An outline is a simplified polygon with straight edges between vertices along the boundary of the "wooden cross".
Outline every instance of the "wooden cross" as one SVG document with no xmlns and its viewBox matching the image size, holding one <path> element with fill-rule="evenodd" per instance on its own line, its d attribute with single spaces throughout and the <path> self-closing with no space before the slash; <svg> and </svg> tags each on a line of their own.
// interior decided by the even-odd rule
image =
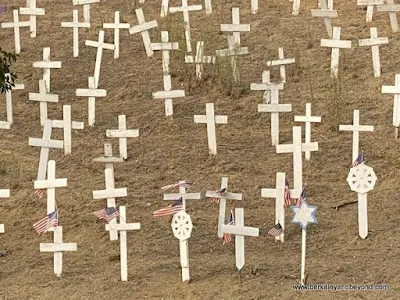
<svg viewBox="0 0 400 300">
<path fill-rule="evenodd" d="M 36 0 L 27 0 L 27 7 L 21 7 L 18 12 L 22 15 L 29 15 L 30 17 L 30 36 L 31 38 L 36 37 L 36 30 L 37 32 L 36 26 L 37 22 L 36 21 L 36 17 L 45 15 L 45 9 L 36 7 Z"/>
<path fill-rule="evenodd" d="M 175 42 L 169 42 L 169 36 L 168 31 L 161 31 L 161 43 L 151 43 L 151 46 L 152 50 L 160 50 L 162 53 L 163 75 L 168 75 L 169 73 L 169 62 L 170 60 L 169 51 L 175 50 L 179 50 L 179 43 Z"/>
<path fill-rule="evenodd" d="M 206 103 L 206 115 L 194 115 L 194 122 L 197 123 L 207 124 L 207 134 L 208 140 L 209 154 L 216 155 L 217 153 L 217 149 L 216 134 L 215 125 L 218 124 L 227 124 L 229 118 L 225 115 L 215 115 L 214 108 L 214 104 L 212 103 Z"/>
<path fill-rule="evenodd" d="M 305 143 L 307 144 L 311 143 L 311 124 L 312 122 L 319 123 L 321 122 L 321 117 L 319 116 L 312 116 L 311 113 L 311 103 L 306 103 L 306 115 L 304 116 L 294 116 L 294 121 L 297 122 L 304 122 L 305 124 Z M 305 158 L 306 160 L 310 160 L 311 152 L 306 150 L 305 154 Z"/>
<path fill-rule="evenodd" d="M 48 94 L 46 90 L 45 81 L 43 80 L 39 80 L 39 93 L 29 93 L 29 100 L 34 101 L 38 101 L 40 106 L 40 122 L 41 126 L 43 126 L 45 121 L 48 119 L 47 111 L 47 103 L 58 103 L 59 99 L 58 95 L 54 94 Z"/>
<path fill-rule="evenodd" d="M 52 120 L 52 127 L 55 128 L 61 128 L 63 129 L 64 141 L 64 155 L 72 154 L 71 153 L 72 143 L 71 141 L 72 129 L 76 129 L 74 130 L 80 129 L 84 129 L 84 123 L 82 122 L 78 122 L 72 121 L 71 116 L 71 106 L 69 105 L 63 105 L 63 120 Z"/>
<path fill-rule="evenodd" d="M 400 125 L 400 74 L 396 74 L 395 77 L 395 85 L 393 86 L 382 86 L 381 92 L 384 94 L 394 94 L 393 113 L 393 124 L 395 127 L 395 137 L 397 140 L 398 136 L 398 128 Z"/>
<path fill-rule="evenodd" d="M 122 157 L 113 157 L 112 149 L 112 145 L 108 143 L 104 143 L 104 157 L 93 158 L 93 162 L 98 162 L 105 163 L 105 172 L 104 170 L 105 178 L 105 183 L 106 189 L 115 189 L 114 167 L 114 163 L 120 163 L 124 161 Z M 115 197 L 107 197 L 107 207 L 111 207 L 116 208 Z M 118 232 L 115 230 L 110 230 L 110 240 L 118 240 Z M 117 222 L 115 217 L 114 219 L 110 220 L 109 224 L 116 224 Z"/>
<path fill-rule="evenodd" d="M 73 54 L 74 58 L 79 56 L 79 28 L 90 28 L 90 23 L 88 22 L 79 22 L 78 14 L 78 10 L 73 10 L 73 21 L 71 22 L 61 22 L 61 27 L 69 28 L 73 28 Z"/>
<path fill-rule="evenodd" d="M 352 159 L 352 163 L 356 160 L 359 154 L 359 132 L 363 131 L 368 132 L 373 132 L 374 130 L 374 126 L 366 125 L 361 125 L 359 124 L 360 120 L 360 117 L 359 110 L 354 110 L 353 113 L 353 125 L 339 125 L 339 131 L 352 131 L 353 133 L 353 140 Z"/>
<path fill-rule="evenodd" d="M 398 32 L 399 28 L 397 17 L 396 13 L 400 11 L 400 4 L 394 4 L 394 1 L 392 0 L 386 0 L 386 4 L 381 5 L 377 5 L 377 11 L 380 12 L 388 12 L 391 26 L 393 32 Z"/>
<path fill-rule="evenodd" d="M 240 37 L 240 33 L 243 32 L 249 32 L 250 30 L 250 24 L 240 24 L 240 19 L 239 8 L 235 7 L 233 8 L 232 9 L 232 24 L 220 24 L 220 31 L 223 32 L 232 32 L 234 37 L 234 43 L 240 46 L 241 42 Z"/>
<path fill-rule="evenodd" d="M 10 196 L 10 190 L 8 189 L 0 189 L 0 198 L 9 198 Z M 4 233 L 5 231 L 5 229 L 4 224 L 0 224 L 0 233 Z"/>
<path fill-rule="evenodd" d="M 13 28 L 14 30 L 15 53 L 16 54 L 20 54 L 21 50 L 20 37 L 20 28 L 23 27 L 30 27 L 30 21 L 25 21 L 19 22 L 19 15 L 18 10 L 13 10 L 13 22 L 7 22 L 1 23 L 1 28 Z"/>
<path fill-rule="evenodd" d="M 61 277 L 62 271 L 62 262 L 63 252 L 70 251 L 77 251 L 77 243 L 63 243 L 63 237 L 62 226 L 55 226 L 54 229 L 54 243 L 40 243 L 40 252 L 54 252 L 54 272 L 57 277 Z"/>
<path fill-rule="evenodd" d="M 212 7 L 211 0 L 204 0 L 205 4 L 205 10 L 207 15 L 212 14 Z"/>
<path fill-rule="evenodd" d="M 120 29 L 129 29 L 131 24 L 127 23 L 120 23 L 120 12 L 115 10 L 114 23 L 104 23 L 103 26 L 104 29 L 114 29 L 114 59 L 120 58 L 119 57 L 120 41 Z"/>
<path fill-rule="evenodd" d="M 95 102 L 96 98 L 101 97 L 106 97 L 107 93 L 107 91 L 103 89 L 99 89 L 96 87 L 95 78 L 93 77 L 89 77 L 88 80 L 88 89 L 76 89 L 76 96 L 81 97 L 88 97 L 88 122 L 89 126 L 94 126 L 95 120 Z"/>
<path fill-rule="evenodd" d="M 242 193 L 233 193 L 227 192 L 228 186 L 228 179 L 227 177 L 223 177 L 221 183 L 221 189 L 226 189 L 225 191 L 221 196 L 218 192 L 214 191 L 206 191 L 206 192 L 205 196 L 209 198 L 218 198 L 219 200 L 219 206 L 218 227 L 217 236 L 220 238 L 224 237 L 223 236 L 222 229 L 221 229 L 223 224 L 225 224 L 226 201 L 227 200 L 240 200 L 244 199 Z"/>
<path fill-rule="evenodd" d="M 45 180 L 50 147 L 51 148 L 56 148 L 63 149 L 63 141 L 57 140 L 52 140 L 51 137 L 52 127 L 51 120 L 47 119 L 44 123 L 43 130 L 43 134 L 42 139 L 34 138 L 29 138 L 28 145 L 31 146 L 41 147 L 40 154 L 38 171 L 37 180 Z"/>
<path fill-rule="evenodd" d="M 311 151 L 318 151 L 318 142 L 306 143 L 302 143 L 301 130 L 301 126 L 293 126 L 293 144 L 288 144 L 276 145 L 276 153 L 293 153 L 293 162 L 294 184 L 294 190 L 302 190 L 302 152 Z"/>
<path fill-rule="evenodd" d="M 192 52 L 191 41 L 190 30 L 189 15 L 189 11 L 201 11 L 202 9 L 202 5 L 194 5 L 188 6 L 188 1 L 186 0 L 181 0 L 182 6 L 180 7 L 170 7 L 169 10 L 170 13 L 181 12 L 183 12 L 183 18 L 185 31 L 185 35 L 187 52 L 190 53 Z"/>
<path fill-rule="evenodd" d="M 256 14 L 258 10 L 258 0 L 251 0 L 251 14 Z"/>
<path fill-rule="evenodd" d="M 100 3 L 100 0 L 73 0 L 73 5 L 83 5 L 83 10 L 84 22 L 90 22 L 90 4 L 99 3 Z"/>
<path fill-rule="evenodd" d="M 43 50 L 43 61 L 41 61 L 33 62 L 33 67 L 36 68 L 42 68 L 43 70 L 43 79 L 45 83 L 46 91 L 48 94 L 50 91 L 50 70 L 53 69 L 60 69 L 62 65 L 62 61 L 50 61 L 50 47 L 45 47 Z"/>
<path fill-rule="evenodd" d="M 194 57 L 191 55 L 186 55 L 185 58 L 185 63 L 192 63 L 196 64 L 196 74 L 197 78 L 201 79 L 203 70 L 203 64 L 208 63 L 208 64 L 213 63 L 214 65 L 216 58 L 212 56 L 204 56 L 204 42 L 202 41 L 198 41 L 197 43 L 196 52 L 196 56 Z"/>
<path fill-rule="evenodd" d="M 250 90 L 254 90 L 257 91 L 259 90 L 264 91 L 263 100 L 264 100 L 264 104 L 268 104 L 270 103 L 272 98 L 277 99 L 279 99 L 279 90 L 283 90 L 283 83 L 273 84 L 270 80 L 270 72 L 268 71 L 263 71 L 262 76 L 262 82 L 261 84 L 257 83 L 250 83 Z"/>
<path fill-rule="evenodd" d="M 6 92 L 6 114 L 7 122 L 0 122 L 0 128 L 3 129 L 10 129 L 10 127 L 13 122 L 12 102 L 12 91 L 15 90 L 21 90 L 25 89 L 24 84 L 14 84 L 15 86 L 10 88 L 10 90 Z M 8 73 L 4 75 L 6 76 L 6 78 L 11 75 Z M 2 127 L 2 125 L 4 126 L 6 127 Z"/>
<path fill-rule="evenodd" d="M 183 90 L 171 90 L 171 76 L 169 75 L 164 75 L 163 78 L 164 91 L 159 91 L 152 93 L 153 98 L 156 99 L 164 99 L 165 103 L 165 115 L 168 117 L 173 115 L 173 100 L 174 98 L 178 98 L 185 97 L 185 91 Z"/>
<path fill-rule="evenodd" d="M 141 33 L 142 39 L 146 52 L 147 56 L 150 57 L 153 55 L 153 51 L 151 46 L 151 42 L 149 34 L 149 30 L 158 26 L 158 24 L 156 20 L 151 21 L 147 22 L 145 20 L 142 8 L 139 8 L 135 10 L 135 11 L 139 25 L 134 26 L 129 29 L 129 34 Z"/>
<path fill-rule="evenodd" d="M 177 193 L 164 193 L 163 196 L 163 200 L 174 201 L 178 200 L 178 199 L 182 198 L 183 211 L 187 212 L 186 211 L 186 200 L 200 200 L 201 198 L 201 193 L 186 193 L 186 188 L 181 186 L 179 186 L 179 192 Z M 179 181 L 180 184 L 185 183 L 185 181 Z"/>
<path fill-rule="evenodd" d="M 96 59 L 95 66 L 94 74 L 95 84 L 94 88 L 98 88 L 100 73 L 103 49 L 113 50 L 115 49 L 115 45 L 107 43 L 104 43 L 104 31 L 99 30 L 99 37 L 97 42 L 95 41 L 86 40 L 85 43 L 86 46 L 96 47 L 97 49 Z"/>
<path fill-rule="evenodd" d="M 106 230 L 111 232 L 113 230 L 119 232 L 120 240 L 120 254 L 121 276 L 121 281 L 128 281 L 127 257 L 127 231 L 136 230 L 140 230 L 142 224 L 138 223 L 126 223 L 126 210 L 125 206 L 119 206 L 119 224 L 106 224 Z"/>
<path fill-rule="evenodd" d="M 283 90 L 283 84 L 251 84 L 251 90 L 271 90 L 271 103 L 267 104 L 258 104 L 258 112 L 266 112 L 271 113 L 271 141 L 272 145 L 279 145 L 279 113 L 287 112 L 291 112 L 292 108 L 291 104 L 279 104 L 279 90 Z"/>
<path fill-rule="evenodd" d="M 332 76 L 336 77 L 338 76 L 339 56 L 339 49 L 351 48 L 351 41 L 349 40 L 340 40 L 341 27 L 333 27 L 333 30 L 332 39 L 321 39 L 321 47 L 328 47 L 332 48 L 331 59 L 331 72 Z"/>
<path fill-rule="evenodd" d="M 286 83 L 286 73 L 285 66 L 289 64 L 294 64 L 295 62 L 295 58 L 284 58 L 283 46 L 278 49 L 279 55 L 279 59 L 277 60 L 267 61 L 266 63 L 268 67 L 275 66 L 279 66 L 280 68 L 280 72 L 281 82 Z"/>
<path fill-rule="evenodd" d="M 259 229 L 257 228 L 244 226 L 244 208 L 235 208 L 235 225 L 222 225 L 221 227 L 222 233 L 226 233 L 235 235 L 235 248 L 236 266 L 239 272 L 242 269 L 245 263 L 245 258 L 244 237 L 246 236 L 259 237 Z"/>
<path fill-rule="evenodd" d="M 321 5 L 321 9 L 312 9 L 310 14 L 314 17 L 321 17 L 323 18 L 327 33 L 328 33 L 329 38 L 332 38 L 332 28 L 331 19 L 336 18 L 338 17 L 338 13 L 337 10 L 334 10 L 328 9 L 327 5 L 326 0 L 322 0 L 320 1 Z"/>
<path fill-rule="evenodd" d="M 384 0 L 357 0 L 357 5 L 360 6 L 367 6 L 366 21 L 367 22 L 371 22 L 373 17 L 373 14 L 374 6 L 381 5 L 385 4 L 384 3 Z"/>
<path fill-rule="evenodd" d="M 47 215 L 55 211 L 57 206 L 56 203 L 55 188 L 63 187 L 67 187 L 67 178 L 56 179 L 56 164 L 54 160 L 49 160 L 47 168 L 47 179 L 38 180 L 34 181 L 34 189 L 47 189 Z M 47 230 L 50 231 L 54 231 L 54 227 L 52 227 Z"/>
<path fill-rule="evenodd" d="M 374 77 L 376 78 L 380 77 L 381 73 L 380 59 L 379 54 L 379 46 L 381 45 L 388 44 L 388 38 L 386 37 L 380 37 L 378 38 L 377 28 L 376 27 L 372 27 L 371 29 L 370 27 L 370 32 L 371 38 L 369 39 L 361 39 L 358 41 L 360 47 L 365 46 L 370 46 L 372 49 L 372 57 L 373 63 Z"/>
<path fill-rule="evenodd" d="M 118 129 L 114 130 L 106 130 L 106 137 L 117 138 L 119 138 L 119 147 L 120 155 L 123 159 L 127 159 L 127 138 L 139 137 L 139 131 L 138 129 L 132 130 L 127 130 L 126 127 L 126 115 L 119 115 L 118 118 Z"/>
</svg>

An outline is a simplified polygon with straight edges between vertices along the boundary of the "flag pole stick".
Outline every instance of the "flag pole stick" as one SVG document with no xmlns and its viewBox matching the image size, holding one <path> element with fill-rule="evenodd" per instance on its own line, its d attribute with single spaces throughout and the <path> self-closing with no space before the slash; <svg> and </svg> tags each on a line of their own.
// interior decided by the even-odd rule
<svg viewBox="0 0 400 300">
<path fill-rule="evenodd" d="M 306 229 L 302 229 L 302 235 L 301 260 L 301 285 L 305 285 L 305 264 L 306 246 Z"/>
</svg>

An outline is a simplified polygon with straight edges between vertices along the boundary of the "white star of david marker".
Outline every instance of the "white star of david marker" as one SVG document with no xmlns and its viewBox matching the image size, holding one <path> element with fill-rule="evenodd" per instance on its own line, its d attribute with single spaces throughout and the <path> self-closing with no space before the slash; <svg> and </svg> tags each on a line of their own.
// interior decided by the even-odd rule
<svg viewBox="0 0 400 300">
<path fill-rule="evenodd" d="M 301 226 L 303 230 L 307 230 L 306 229 L 309 223 L 317 223 L 317 220 L 315 216 L 315 213 L 317 209 L 317 206 L 313 206 L 309 205 L 306 201 L 304 201 L 298 206 L 290 206 L 291 209 L 294 215 L 292 219 L 291 220 L 292 223 L 297 223 Z"/>
</svg>

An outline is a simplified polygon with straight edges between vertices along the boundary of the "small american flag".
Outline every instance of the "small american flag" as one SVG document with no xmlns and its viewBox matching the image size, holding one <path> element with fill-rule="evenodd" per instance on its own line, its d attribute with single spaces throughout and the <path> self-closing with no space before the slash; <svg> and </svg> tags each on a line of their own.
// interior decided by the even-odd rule
<svg viewBox="0 0 400 300">
<path fill-rule="evenodd" d="M 105 220 L 107 223 L 109 222 L 116 217 L 119 216 L 119 212 L 113 207 L 106 207 L 106 208 L 96 211 L 92 213 L 94 215 L 99 218 L 97 219 L 101 219 Z"/>
<path fill-rule="evenodd" d="M 304 184 L 299 198 L 297 199 L 296 206 L 299 206 L 305 199 L 306 201 L 306 183 L 305 186 Z"/>
<path fill-rule="evenodd" d="M 223 196 L 226 194 L 226 188 L 223 188 L 215 191 L 218 195 L 222 197 Z M 213 197 L 209 198 L 209 201 L 215 203 L 219 203 L 220 199 L 221 198 L 216 197 Z"/>
<path fill-rule="evenodd" d="M 268 234 L 272 236 L 280 236 L 283 232 L 284 234 L 284 230 L 279 222 L 277 224 L 268 231 Z"/>
<path fill-rule="evenodd" d="M 183 210 L 183 203 L 182 198 L 180 198 L 170 205 L 166 207 L 153 212 L 153 216 L 156 217 L 160 217 L 170 215 L 172 215 L 178 212 L 179 211 Z"/>
<path fill-rule="evenodd" d="M 45 217 L 40 220 L 34 224 L 33 225 L 34 228 L 39 235 L 41 235 L 45 234 L 48 230 L 49 228 L 58 226 L 58 213 L 57 208 L 55 211 L 49 214 Z"/>
<path fill-rule="evenodd" d="M 362 164 L 366 161 L 365 160 L 364 156 L 363 151 L 362 151 L 354 162 L 353 161 L 352 167 L 356 167 L 357 165 Z"/>
<path fill-rule="evenodd" d="M 285 178 L 285 182 L 284 197 L 284 205 L 285 207 L 290 206 L 291 202 L 291 197 L 289 187 L 289 183 L 287 179 L 288 178 Z"/>
<path fill-rule="evenodd" d="M 232 234 L 228 233 L 224 233 L 223 236 L 223 244 L 231 242 L 233 239 Z M 228 223 L 225 225 L 234 225 L 234 217 L 233 212 L 232 210 L 228 219 Z"/>
<path fill-rule="evenodd" d="M 163 192 L 169 191 L 170 190 L 176 187 L 184 187 L 186 189 L 190 188 L 192 186 L 193 182 L 186 182 L 186 181 L 182 183 L 176 183 L 164 186 L 161 188 Z"/>
<path fill-rule="evenodd" d="M 40 199 L 41 199 L 46 195 L 46 191 L 48 190 L 45 189 L 38 189 L 35 191 L 35 195 Z"/>
</svg>

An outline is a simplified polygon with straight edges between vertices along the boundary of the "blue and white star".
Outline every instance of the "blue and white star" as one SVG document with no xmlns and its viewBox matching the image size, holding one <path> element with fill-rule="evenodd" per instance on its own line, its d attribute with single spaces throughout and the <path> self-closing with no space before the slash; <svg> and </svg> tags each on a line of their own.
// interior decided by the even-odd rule
<svg viewBox="0 0 400 300">
<path fill-rule="evenodd" d="M 317 206 L 313 206 L 309 205 L 306 201 L 304 201 L 298 206 L 290 206 L 291 209 L 294 215 L 292 219 L 291 220 L 292 223 L 299 223 L 303 230 L 306 230 L 308 224 L 313 223 L 317 223 L 317 220 L 315 216 L 315 213 L 317 209 Z"/>
</svg>

